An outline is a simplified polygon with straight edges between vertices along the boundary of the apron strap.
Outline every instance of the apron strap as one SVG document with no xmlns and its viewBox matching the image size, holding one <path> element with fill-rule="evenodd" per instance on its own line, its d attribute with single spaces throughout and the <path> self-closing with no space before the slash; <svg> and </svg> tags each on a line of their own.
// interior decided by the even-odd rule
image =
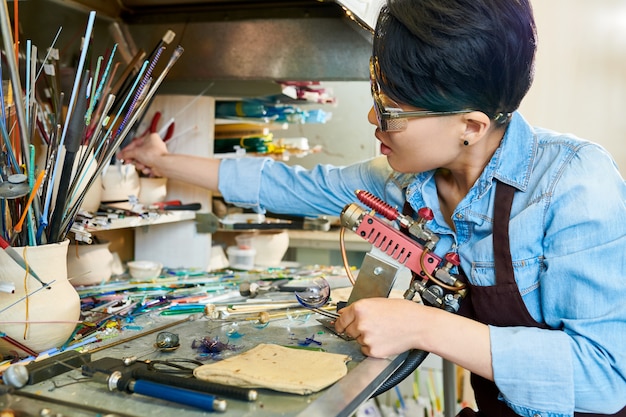
<svg viewBox="0 0 626 417">
<path fill-rule="evenodd" d="M 495 278 L 497 284 L 515 283 L 512 259 L 510 251 L 509 230 L 509 223 L 512 203 L 515 191 L 515 188 L 499 181 L 496 184 L 496 189 L 494 205 L 494 218 L 493 241 L 495 268 Z"/>
</svg>

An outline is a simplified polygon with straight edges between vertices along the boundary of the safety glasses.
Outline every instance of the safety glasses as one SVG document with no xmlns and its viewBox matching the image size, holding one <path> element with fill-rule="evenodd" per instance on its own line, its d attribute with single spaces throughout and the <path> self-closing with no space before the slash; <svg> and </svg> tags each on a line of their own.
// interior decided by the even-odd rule
<svg viewBox="0 0 626 417">
<path fill-rule="evenodd" d="M 397 132 L 405 130 L 408 123 L 408 119 L 413 118 L 436 116 L 441 116 L 468 113 L 473 110 L 445 111 L 431 111 L 427 110 L 419 111 L 403 111 L 397 103 L 382 93 L 379 86 L 377 73 L 379 73 L 378 64 L 375 57 L 370 57 L 370 76 L 371 92 L 374 104 L 374 108 L 380 130 L 384 132 Z"/>
</svg>

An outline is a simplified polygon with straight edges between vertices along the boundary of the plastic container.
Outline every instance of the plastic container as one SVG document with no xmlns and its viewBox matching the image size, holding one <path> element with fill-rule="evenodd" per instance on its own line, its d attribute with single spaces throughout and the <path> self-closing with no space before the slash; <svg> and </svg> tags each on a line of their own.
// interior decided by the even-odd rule
<svg viewBox="0 0 626 417">
<path fill-rule="evenodd" d="M 227 254 L 230 265 L 231 268 L 245 270 L 249 270 L 254 268 L 254 263 L 256 254 L 256 250 L 252 248 L 241 248 L 237 246 L 229 246 L 227 249 Z"/>
<path fill-rule="evenodd" d="M 144 261 L 140 260 L 138 261 L 132 261 L 127 263 L 127 264 L 131 278 L 135 281 L 153 281 L 157 279 L 160 275 L 163 266 L 161 263 L 150 261 Z"/>
<path fill-rule="evenodd" d="M 251 235 L 251 247 L 256 250 L 256 254 L 254 263 L 258 267 L 274 267 L 279 266 L 289 246 L 289 234 L 284 230 L 282 231 L 261 231 L 257 234 Z"/>
<path fill-rule="evenodd" d="M 253 245 L 254 234 L 245 234 L 236 235 L 235 240 L 239 249 L 255 249 Z"/>
</svg>

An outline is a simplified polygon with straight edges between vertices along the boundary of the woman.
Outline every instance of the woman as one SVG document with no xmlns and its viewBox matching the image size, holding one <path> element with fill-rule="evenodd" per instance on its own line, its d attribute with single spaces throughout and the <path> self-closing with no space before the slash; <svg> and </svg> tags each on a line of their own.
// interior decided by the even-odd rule
<svg viewBox="0 0 626 417">
<path fill-rule="evenodd" d="M 470 370 L 480 412 L 487 416 L 570 416 L 575 413 L 626 414 L 626 288 L 623 278 L 626 267 L 626 186 L 609 154 L 597 145 L 574 137 L 530 126 L 516 110 L 531 84 L 536 43 L 536 30 L 529 0 L 390 0 L 380 13 L 375 32 L 371 65 L 373 107 L 367 118 L 374 124 L 383 157 L 346 167 L 319 166 L 309 171 L 264 159 L 215 160 L 169 153 L 156 134 L 135 142 L 119 155 L 147 173 L 170 177 L 220 191 L 227 201 L 260 211 L 338 215 L 344 206 L 354 200 L 354 190 L 363 189 L 400 208 L 407 201 L 413 210 L 429 206 L 435 215 L 428 227 L 440 237 L 435 252 L 441 256 L 451 250 L 458 252 L 470 291 L 458 315 L 406 300 L 373 298 L 360 300 L 341 310 L 335 329 L 357 339 L 366 355 L 384 358 L 413 348 L 431 352 Z"/>
</svg>

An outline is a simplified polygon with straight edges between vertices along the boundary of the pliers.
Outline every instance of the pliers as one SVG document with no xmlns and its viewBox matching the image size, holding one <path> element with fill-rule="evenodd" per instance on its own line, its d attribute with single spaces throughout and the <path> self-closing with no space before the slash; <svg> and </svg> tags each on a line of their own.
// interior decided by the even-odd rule
<svg viewBox="0 0 626 417">
<path fill-rule="evenodd" d="M 156 133 L 158 132 L 164 142 L 166 142 L 172 138 L 174 132 L 175 126 L 173 119 L 163 128 L 167 128 L 164 133 L 163 130 L 159 131 L 157 129 L 158 124 L 162 115 L 160 111 L 156 111 L 153 116 L 149 127 L 147 131 L 141 136 L 145 136 L 148 133 Z"/>
</svg>

